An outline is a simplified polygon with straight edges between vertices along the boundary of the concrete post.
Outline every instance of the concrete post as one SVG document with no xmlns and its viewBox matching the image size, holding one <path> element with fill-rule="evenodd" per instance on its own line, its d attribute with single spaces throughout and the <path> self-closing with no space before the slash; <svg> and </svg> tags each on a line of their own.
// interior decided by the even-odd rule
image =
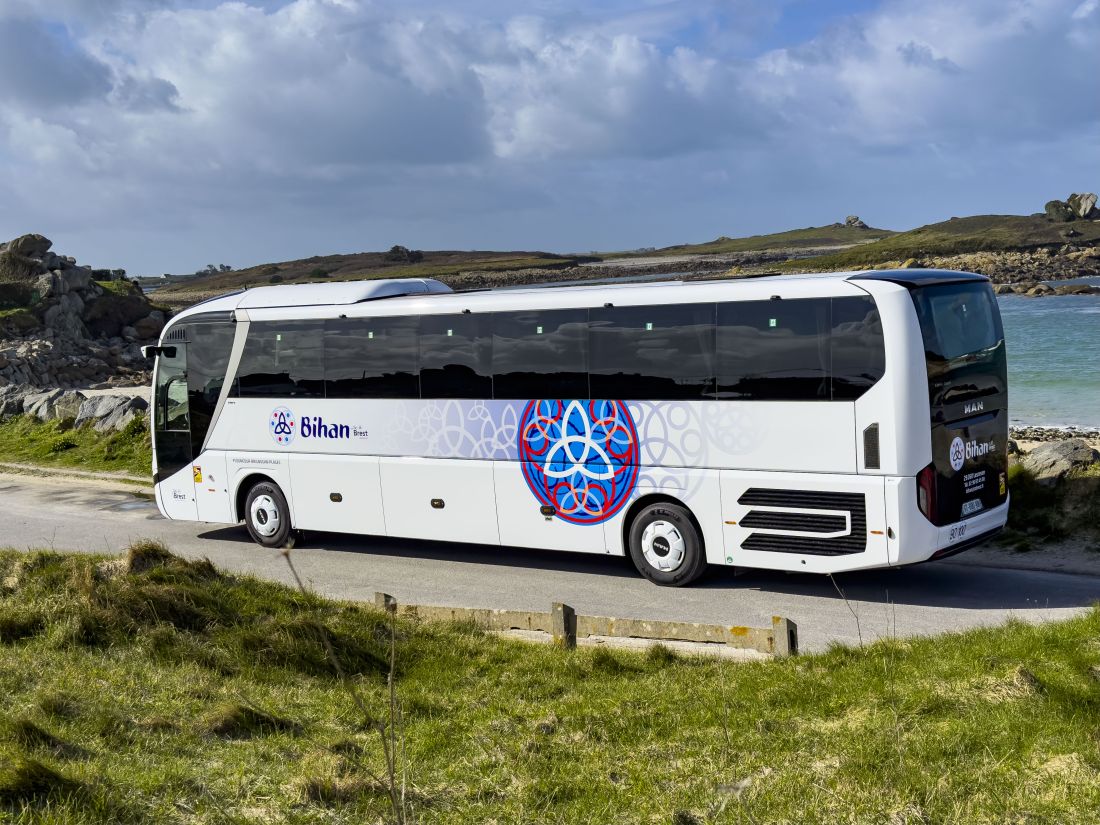
<svg viewBox="0 0 1100 825">
<path fill-rule="evenodd" d="M 397 603 L 395 598 L 387 593 L 379 592 L 375 592 L 374 597 L 375 606 L 379 609 L 389 613 L 396 613 L 397 607 Z"/>
<path fill-rule="evenodd" d="M 552 603 L 551 618 L 552 635 L 554 643 L 566 649 L 572 649 L 576 647 L 577 635 L 576 615 L 574 610 L 571 606 L 561 603 Z"/>
<path fill-rule="evenodd" d="M 772 652 L 777 657 L 793 656 L 798 654 L 798 648 L 797 625 L 791 620 L 777 616 L 772 616 Z"/>
</svg>

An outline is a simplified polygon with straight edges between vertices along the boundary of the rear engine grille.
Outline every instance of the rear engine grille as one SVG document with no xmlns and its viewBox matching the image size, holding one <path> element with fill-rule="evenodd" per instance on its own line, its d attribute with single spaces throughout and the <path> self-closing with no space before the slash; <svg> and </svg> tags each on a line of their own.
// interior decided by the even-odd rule
<svg viewBox="0 0 1100 825">
<path fill-rule="evenodd" d="M 753 510 L 739 522 L 742 527 L 748 529 L 756 528 L 763 529 L 832 533 L 846 530 L 846 518 L 839 516 L 790 512 L 780 512 Z"/>
<path fill-rule="evenodd" d="M 739 504 L 750 507 L 784 507 L 784 512 L 752 510 L 741 519 L 740 526 L 754 530 L 788 530 L 812 533 L 829 533 L 844 529 L 843 516 L 800 512 L 807 510 L 835 510 L 850 513 L 850 532 L 842 536 L 829 538 L 823 537 L 778 535 L 762 532 L 752 532 L 741 544 L 742 549 L 830 556 L 863 552 L 866 548 L 866 504 L 864 494 L 763 488 L 750 488 L 737 499 Z"/>
</svg>

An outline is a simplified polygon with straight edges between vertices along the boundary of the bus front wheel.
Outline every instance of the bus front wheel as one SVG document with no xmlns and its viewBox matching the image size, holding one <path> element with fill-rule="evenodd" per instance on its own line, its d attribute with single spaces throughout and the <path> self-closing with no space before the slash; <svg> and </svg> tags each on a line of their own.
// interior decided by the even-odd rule
<svg viewBox="0 0 1100 825">
<path fill-rule="evenodd" d="M 284 547 L 288 545 L 292 535 L 289 506 L 281 490 L 275 483 L 265 481 L 255 484 L 250 490 L 246 499 L 244 517 L 247 528 L 252 538 L 258 543 L 267 547 Z"/>
<path fill-rule="evenodd" d="M 702 539 L 689 512 L 684 507 L 668 502 L 657 502 L 643 508 L 632 521 L 628 537 L 630 555 L 635 566 L 644 577 L 660 586 L 683 586 L 697 579 L 706 569 L 706 559 Z"/>
</svg>

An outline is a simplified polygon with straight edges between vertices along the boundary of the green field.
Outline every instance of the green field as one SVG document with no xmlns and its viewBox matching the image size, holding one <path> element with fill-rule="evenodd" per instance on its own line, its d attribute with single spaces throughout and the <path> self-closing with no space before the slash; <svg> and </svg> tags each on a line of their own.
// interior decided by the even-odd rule
<svg viewBox="0 0 1100 825">
<path fill-rule="evenodd" d="M 144 542 L 118 561 L 82 555 L 0 552 L 0 821 L 23 823 L 329 823 L 333 822 L 512 823 L 1093 823 L 1100 812 L 1100 611 L 1039 627 L 1019 623 L 938 638 L 895 640 L 780 661 L 752 664 L 678 656 L 659 646 L 646 655 L 584 648 L 573 651 L 495 638 L 471 627 L 395 621 L 370 607 L 334 602 L 174 557 Z M 338 679 L 322 641 L 328 642 L 348 681 Z M 392 784 L 382 742 L 396 755 Z M 386 685 L 393 651 L 394 694 Z"/>
<path fill-rule="evenodd" d="M 151 475 L 151 446 L 147 420 L 141 416 L 135 418 L 123 431 L 105 434 L 97 432 L 89 426 L 74 428 L 61 421 L 42 422 L 32 416 L 14 416 L 0 420 L 0 461 L 32 464 L 52 468 L 66 468 L 102 472 L 115 472 L 144 476 Z"/>
<path fill-rule="evenodd" d="M 1087 245 L 1100 243 L 1100 223 L 1084 220 L 1067 223 L 1054 223 L 1041 216 L 983 215 L 952 219 L 904 232 L 864 245 L 815 257 L 810 260 L 789 261 L 779 267 L 785 269 L 844 270 L 928 256 L 946 256 L 986 251 L 996 252 L 1030 250 L 1042 247 L 1057 248 L 1070 241 L 1061 233 L 1071 229 L 1079 234 L 1071 239 L 1074 244 Z"/>
<path fill-rule="evenodd" d="M 830 226 L 812 227 L 775 233 L 735 238 L 724 237 L 708 242 L 697 244 L 684 244 L 661 248 L 651 252 L 618 253 L 614 257 L 683 255 L 684 254 L 713 254 L 856 245 L 869 243 L 894 235 L 894 231 L 870 227 L 860 228 L 835 224 Z M 609 254 L 603 257 L 613 257 Z"/>
</svg>

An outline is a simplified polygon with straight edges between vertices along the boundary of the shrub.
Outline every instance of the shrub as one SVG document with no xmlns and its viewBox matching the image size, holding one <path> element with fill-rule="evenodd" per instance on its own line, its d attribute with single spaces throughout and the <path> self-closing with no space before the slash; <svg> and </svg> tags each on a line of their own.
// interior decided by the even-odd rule
<svg viewBox="0 0 1100 825">
<path fill-rule="evenodd" d="M 49 453 L 56 454 L 75 448 L 79 445 L 74 438 L 68 435 L 63 435 L 54 440 L 49 447 Z"/>
</svg>

